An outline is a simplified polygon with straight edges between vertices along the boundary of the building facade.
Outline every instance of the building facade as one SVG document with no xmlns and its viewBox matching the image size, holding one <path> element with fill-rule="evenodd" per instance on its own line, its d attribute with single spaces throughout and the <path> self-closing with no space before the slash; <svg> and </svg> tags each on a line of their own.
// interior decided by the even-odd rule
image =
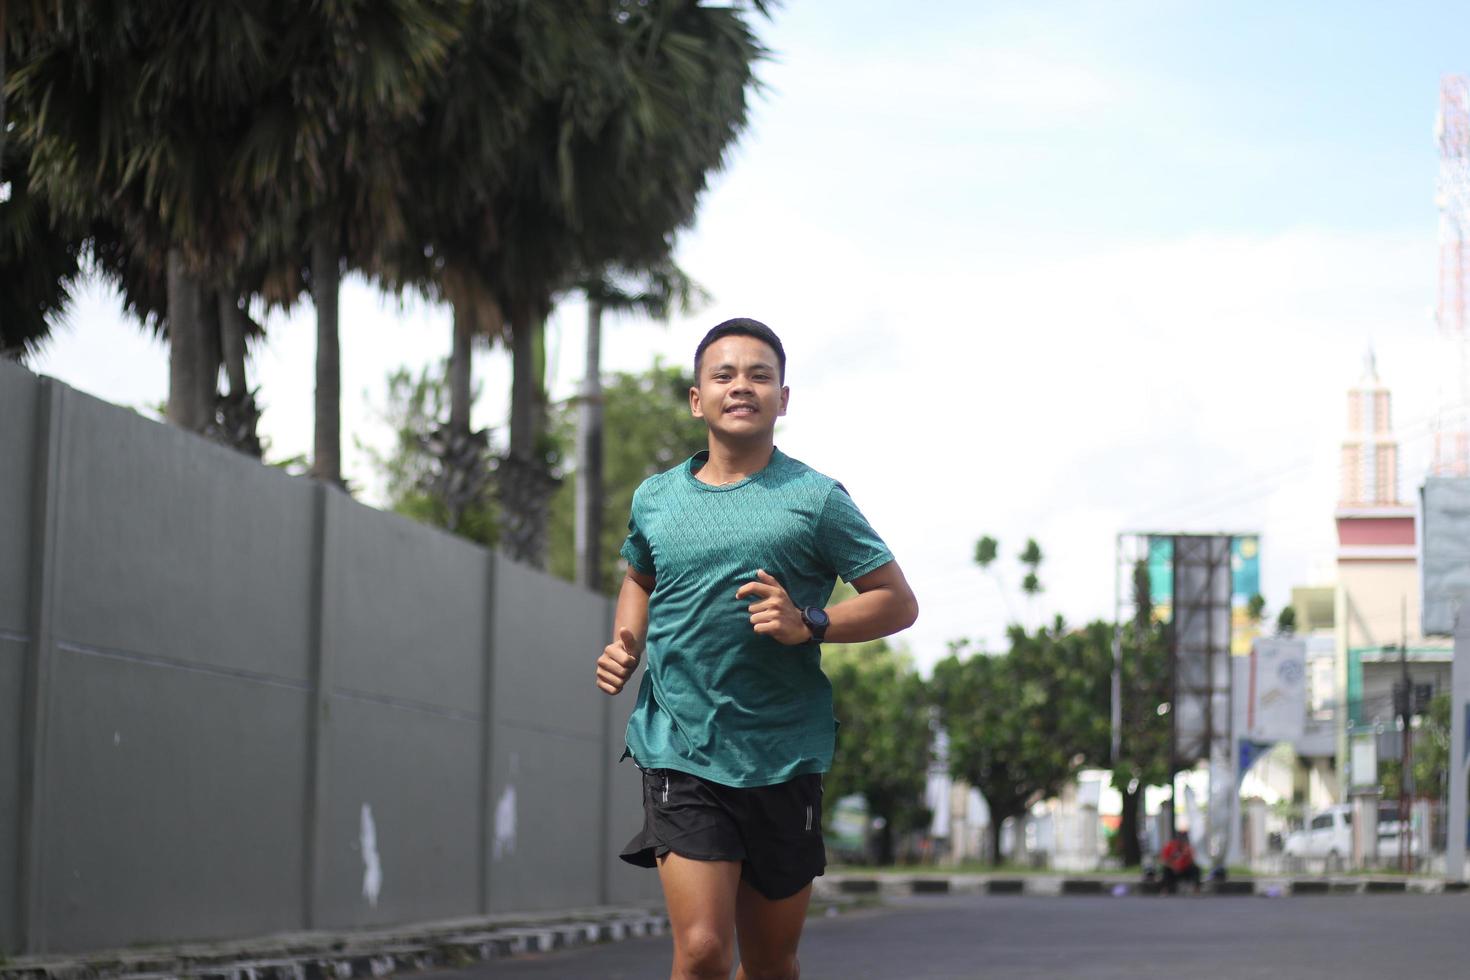
<svg viewBox="0 0 1470 980">
<path fill-rule="evenodd" d="M 1349 744 L 1353 734 L 1393 732 L 1397 727 L 1392 689 L 1407 671 L 1413 683 L 1427 683 L 1442 691 L 1448 684 L 1452 646 L 1446 639 L 1424 637 L 1420 630 L 1417 508 L 1400 497 L 1398 444 L 1392 429 L 1390 392 L 1379 378 L 1371 352 L 1359 383 L 1348 393 L 1347 432 L 1341 447 L 1341 489 L 1335 515 L 1337 538 L 1337 571 L 1333 615 L 1337 708 L 1334 714 L 1338 798 L 1344 798 L 1353 787 L 1349 771 Z"/>
</svg>

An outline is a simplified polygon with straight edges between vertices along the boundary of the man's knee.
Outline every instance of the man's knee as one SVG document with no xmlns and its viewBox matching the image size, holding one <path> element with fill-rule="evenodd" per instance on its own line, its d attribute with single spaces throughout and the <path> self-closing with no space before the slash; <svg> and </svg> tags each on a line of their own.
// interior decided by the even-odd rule
<svg viewBox="0 0 1470 980">
<path fill-rule="evenodd" d="M 799 980 L 800 970 L 798 958 L 794 954 L 787 957 L 762 962 L 742 960 L 740 980 Z"/>
<path fill-rule="evenodd" d="M 701 928 L 691 928 L 676 938 L 676 957 L 680 972 L 695 977 L 712 977 L 727 978 L 733 965 L 734 954 L 733 945 L 717 931 Z"/>
</svg>

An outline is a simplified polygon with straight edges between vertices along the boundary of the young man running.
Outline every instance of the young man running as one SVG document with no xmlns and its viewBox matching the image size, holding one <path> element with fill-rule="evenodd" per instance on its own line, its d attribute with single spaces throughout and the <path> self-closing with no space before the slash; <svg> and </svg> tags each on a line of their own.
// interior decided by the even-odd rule
<svg viewBox="0 0 1470 980">
<path fill-rule="evenodd" d="M 820 669 L 820 642 L 861 642 L 895 633 L 915 622 L 918 604 L 895 560 L 840 484 L 780 452 L 774 445 L 774 424 L 787 410 L 784 349 L 773 331 L 758 321 L 736 318 L 713 327 L 697 348 L 690 411 L 708 425 L 708 450 L 644 482 L 635 494 L 623 555 L 629 566 L 618 598 L 613 639 L 597 661 L 597 686 L 617 695 L 646 653 L 647 664 L 627 730 L 627 752 L 642 771 L 645 825 L 621 854 L 631 864 L 658 869 L 672 925 L 675 978 L 728 978 L 739 947 L 740 979 L 798 978 L 797 950 L 814 877 L 824 872 L 825 854 L 821 828 L 821 774 L 831 766 L 835 731 L 830 684 Z M 838 576 L 854 585 L 859 595 L 825 610 Z"/>
</svg>

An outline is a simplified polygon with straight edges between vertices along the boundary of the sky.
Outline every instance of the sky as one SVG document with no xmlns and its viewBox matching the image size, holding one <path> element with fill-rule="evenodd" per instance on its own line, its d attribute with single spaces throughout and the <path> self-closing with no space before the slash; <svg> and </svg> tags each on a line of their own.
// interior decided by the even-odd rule
<svg viewBox="0 0 1470 980">
<path fill-rule="evenodd" d="M 1116 534 L 1137 529 L 1260 532 L 1263 592 L 1273 615 L 1298 585 L 1331 583 L 1344 403 L 1371 347 L 1402 437 L 1400 495 L 1412 501 L 1426 469 L 1444 354 L 1433 320 L 1437 255 L 1435 114 L 1441 75 L 1470 70 L 1470 5 L 1461 3 L 1275 2 L 892 2 L 813 0 L 789 3 L 757 28 L 770 52 L 749 127 L 679 243 L 678 260 L 714 297 L 698 314 L 661 324 L 627 318 L 608 323 L 602 352 L 607 370 L 643 371 L 657 357 L 682 364 L 707 328 L 732 315 L 767 321 L 787 346 L 791 410 L 776 434 L 781 449 L 842 481 L 897 556 L 920 600 L 921 619 L 898 639 L 926 672 L 960 637 L 1000 650 L 1007 622 L 1112 617 Z M 389 372 L 437 363 L 449 353 L 449 310 L 412 297 L 387 297 L 352 277 L 341 293 L 345 470 L 365 502 L 382 504 L 381 484 L 360 446 L 388 446 L 382 415 Z M 153 406 L 166 400 L 166 350 L 122 315 L 116 295 L 87 282 L 51 344 L 29 366 L 120 405 Z M 310 305 L 268 318 L 269 339 L 251 361 L 272 459 L 310 452 L 314 327 Z M 581 376 L 585 309 L 570 298 L 551 316 L 551 397 L 571 396 Z M 477 355 L 476 426 L 504 427 L 508 403 L 508 355 L 489 349 Z M 1041 543 L 1043 594 L 1033 603 L 1020 595 L 1018 553 L 1029 536 Z M 980 535 L 999 538 L 1003 558 L 987 576 L 970 561 Z"/>
</svg>

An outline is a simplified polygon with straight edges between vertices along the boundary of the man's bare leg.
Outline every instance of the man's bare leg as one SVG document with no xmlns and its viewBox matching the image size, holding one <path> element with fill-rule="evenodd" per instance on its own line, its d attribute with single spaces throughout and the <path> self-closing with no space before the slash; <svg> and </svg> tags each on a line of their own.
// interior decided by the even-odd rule
<svg viewBox="0 0 1470 980">
<path fill-rule="evenodd" d="M 795 895 L 775 901 L 766 898 L 743 879 L 739 884 L 736 906 L 736 920 L 740 958 L 740 969 L 735 980 L 798 980 L 800 973 L 797 949 L 805 921 L 812 890 L 810 883 Z"/>
<path fill-rule="evenodd" d="M 671 853 L 659 858 L 659 873 L 673 934 L 674 954 L 672 980 L 728 980 L 734 962 L 737 888 L 740 883 L 741 866 L 739 862 L 691 860 Z"/>
</svg>

